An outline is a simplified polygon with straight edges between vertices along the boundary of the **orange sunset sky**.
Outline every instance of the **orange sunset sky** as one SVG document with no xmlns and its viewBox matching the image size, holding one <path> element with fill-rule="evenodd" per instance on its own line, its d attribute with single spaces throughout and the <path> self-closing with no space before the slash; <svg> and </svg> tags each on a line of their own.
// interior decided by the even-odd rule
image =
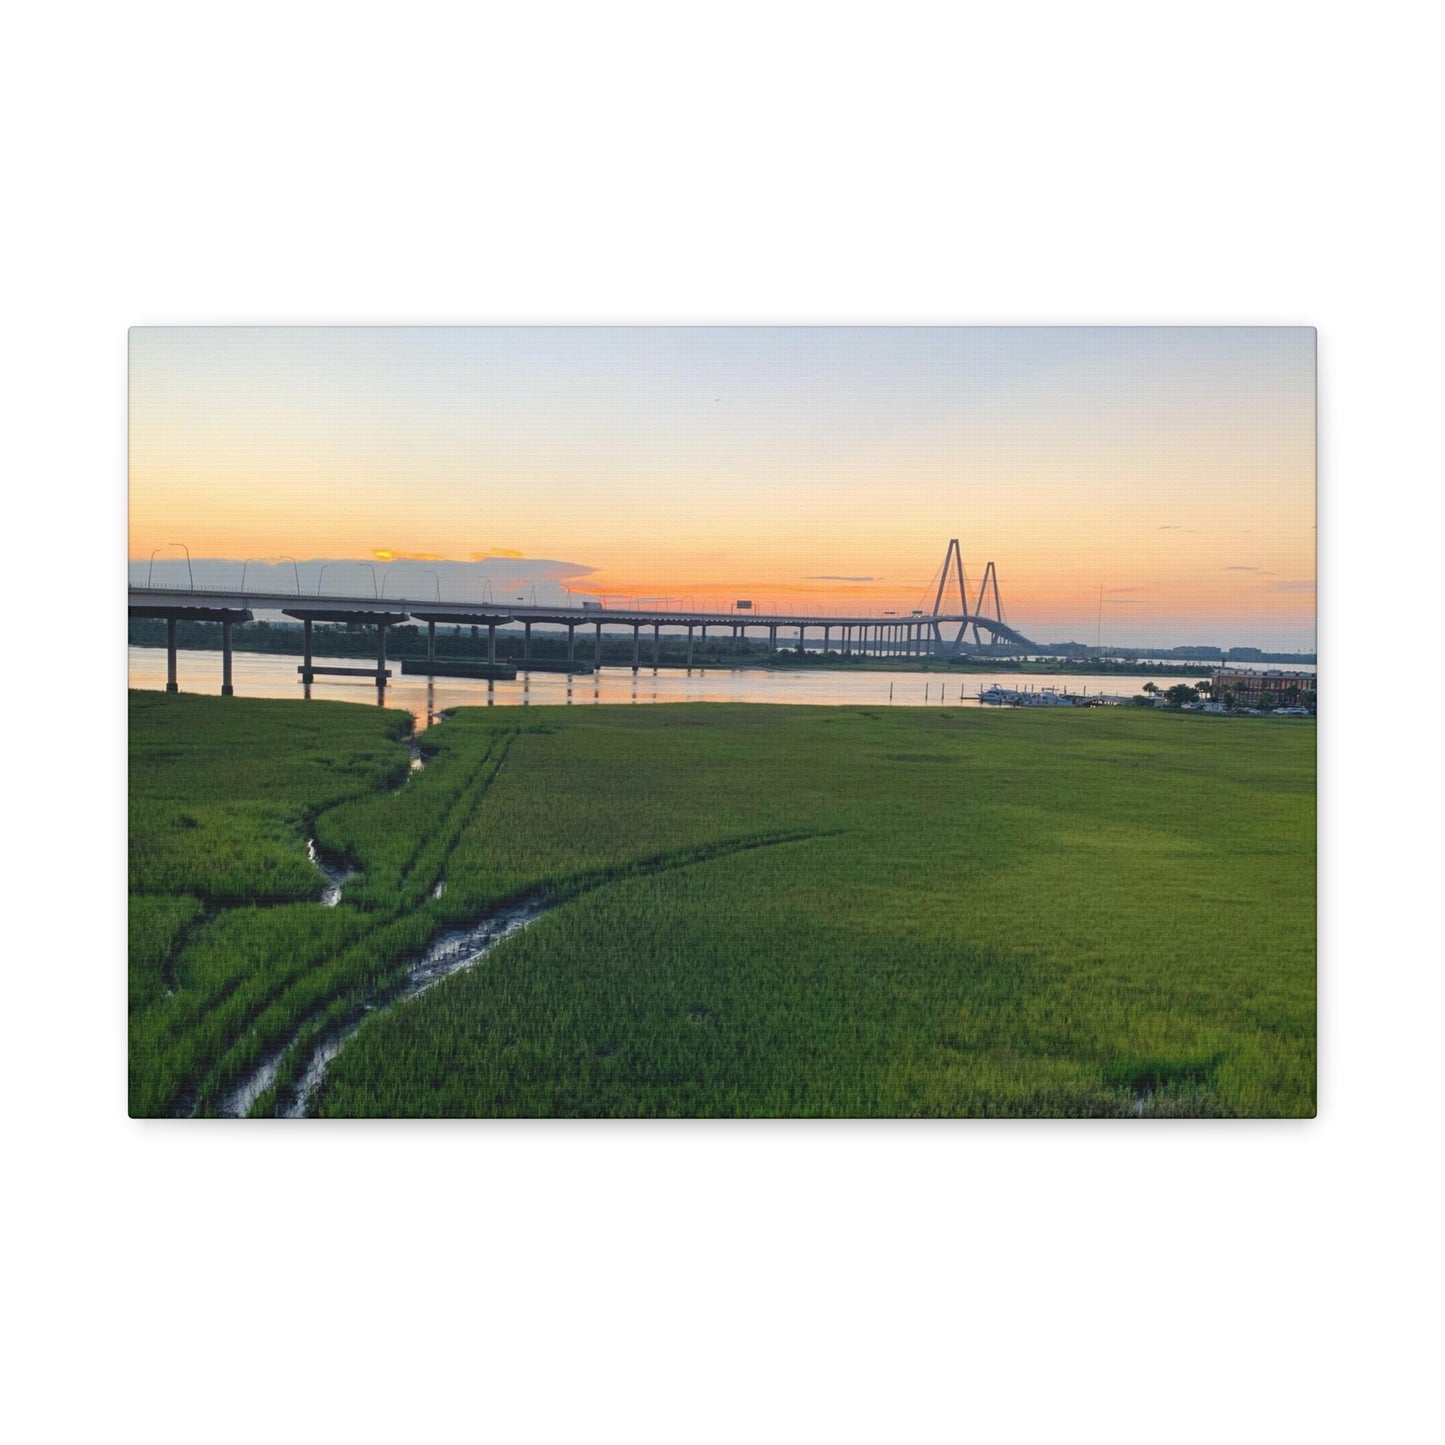
<svg viewBox="0 0 1445 1445">
<path fill-rule="evenodd" d="M 972 582 L 995 560 L 1008 621 L 1034 639 L 1314 649 L 1315 332 L 1304 328 L 136 328 L 130 335 L 130 573 L 174 580 L 188 547 L 199 583 L 225 585 L 285 554 L 284 582 L 339 591 L 368 591 L 383 572 L 391 596 L 431 597 L 440 562 L 474 564 L 498 588 L 656 598 L 862 613 L 932 604 L 929 582 L 956 535 Z M 448 595 L 461 596 L 466 570 L 443 566 Z"/>
</svg>

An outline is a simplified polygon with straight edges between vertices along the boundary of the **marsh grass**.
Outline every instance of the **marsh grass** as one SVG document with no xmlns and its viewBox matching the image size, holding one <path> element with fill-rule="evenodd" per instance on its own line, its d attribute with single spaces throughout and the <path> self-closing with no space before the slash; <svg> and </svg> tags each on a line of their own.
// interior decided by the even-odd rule
<svg viewBox="0 0 1445 1445">
<path fill-rule="evenodd" d="M 284 1108 L 317 1041 L 362 1022 L 328 1074 L 316 1111 L 328 1115 L 762 1115 L 1127 1116 L 1310 1115 L 1314 1108 L 1314 725 L 1116 710 L 1045 713 L 722 706 L 529 710 L 524 726 L 502 711 L 464 710 L 426 735 L 434 757 L 405 783 L 398 727 L 385 713 L 336 705 L 352 719 L 339 733 L 274 732 L 239 709 L 270 706 L 304 716 L 318 705 L 189 698 L 227 709 L 233 755 L 266 740 L 263 766 L 230 765 L 233 796 L 214 797 L 210 718 L 151 707 L 132 714 L 133 761 L 165 755 L 163 791 L 141 783 L 141 827 L 160 821 L 162 843 L 141 842 L 133 918 L 132 1111 L 206 1111 L 260 1059 L 292 1043 L 258 1114 Z M 553 910 L 487 958 L 414 1000 L 385 1008 L 434 932 L 522 898 L 547 898 Z M 306 829 L 361 871 L 335 910 L 295 900 Z M 154 886 L 186 871 L 183 835 L 229 829 L 229 847 L 195 861 L 188 888 Z M 210 805 L 226 811 L 193 829 L 173 820 Z M 228 871 L 250 867 L 260 896 L 247 894 Z"/>
</svg>

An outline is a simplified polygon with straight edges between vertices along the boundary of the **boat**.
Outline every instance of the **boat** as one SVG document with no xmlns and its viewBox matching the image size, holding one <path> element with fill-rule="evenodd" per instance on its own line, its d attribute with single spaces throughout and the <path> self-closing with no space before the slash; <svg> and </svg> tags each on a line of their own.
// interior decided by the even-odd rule
<svg viewBox="0 0 1445 1445">
<path fill-rule="evenodd" d="M 979 701 L 984 704 L 1035 707 L 1049 707 L 1086 705 L 1086 700 L 1082 698 L 1077 699 L 1067 694 L 1059 693 L 1051 689 L 1028 691 L 1016 689 L 1006 689 L 994 684 L 980 692 Z"/>
</svg>

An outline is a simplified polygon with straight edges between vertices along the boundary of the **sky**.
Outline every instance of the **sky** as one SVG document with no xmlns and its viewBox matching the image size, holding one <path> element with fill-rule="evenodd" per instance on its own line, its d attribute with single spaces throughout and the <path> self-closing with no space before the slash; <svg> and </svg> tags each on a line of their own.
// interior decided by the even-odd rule
<svg viewBox="0 0 1445 1445">
<path fill-rule="evenodd" d="M 746 597 L 762 608 L 859 613 L 930 606 L 949 538 L 958 537 L 971 591 L 993 560 L 1007 621 L 1033 639 L 1160 647 L 1193 643 L 1312 651 L 1315 643 L 1315 334 L 1312 328 L 599 327 L 479 328 L 134 328 L 130 334 L 129 551 L 132 579 L 178 580 L 188 548 L 197 579 L 233 586 L 242 570 L 315 590 L 421 598 L 513 593 L 555 602 L 564 592 L 712 607 Z"/>
</svg>

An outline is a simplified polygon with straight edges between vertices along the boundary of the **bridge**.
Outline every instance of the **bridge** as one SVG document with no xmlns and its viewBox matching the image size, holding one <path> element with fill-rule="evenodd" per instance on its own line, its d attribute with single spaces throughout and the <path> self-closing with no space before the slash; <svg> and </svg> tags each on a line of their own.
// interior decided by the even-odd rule
<svg viewBox="0 0 1445 1445">
<path fill-rule="evenodd" d="M 427 662 L 434 665 L 437 625 L 486 627 L 488 664 L 497 667 L 496 634 L 500 627 L 521 625 L 524 639 L 520 668 L 531 664 L 533 626 L 566 629 L 568 668 L 601 668 L 604 629 L 632 629 L 632 668 L 641 667 L 643 636 L 650 631 L 650 666 L 658 663 L 662 629 L 687 633 L 686 664 L 691 667 L 695 640 L 706 641 L 710 628 L 741 642 L 751 633 L 766 631 L 771 652 L 791 644 L 804 651 L 809 633 L 828 651 L 875 657 L 958 657 L 971 630 L 976 646 L 985 632 L 991 642 L 1032 649 L 1036 645 L 1004 621 L 994 564 L 988 562 L 974 607 L 969 608 L 958 540 L 952 539 L 940 572 L 932 610 L 860 616 L 744 611 L 721 612 L 671 608 L 617 608 L 589 602 L 576 606 L 515 605 L 326 595 L 310 598 L 297 592 L 129 586 L 128 615 L 167 622 L 167 691 L 177 691 L 176 625 L 180 620 L 219 622 L 222 628 L 222 695 L 232 695 L 233 627 L 253 620 L 257 610 L 276 611 L 303 623 L 303 663 L 297 668 L 303 683 L 325 673 L 370 677 L 383 689 L 391 675 L 386 658 L 386 628 L 412 622 L 427 624 Z M 315 622 L 376 626 L 376 667 L 319 666 L 313 662 L 312 631 Z M 944 606 L 950 580 L 957 580 L 959 607 Z M 577 632 L 584 633 L 584 656 L 577 656 Z"/>
</svg>

